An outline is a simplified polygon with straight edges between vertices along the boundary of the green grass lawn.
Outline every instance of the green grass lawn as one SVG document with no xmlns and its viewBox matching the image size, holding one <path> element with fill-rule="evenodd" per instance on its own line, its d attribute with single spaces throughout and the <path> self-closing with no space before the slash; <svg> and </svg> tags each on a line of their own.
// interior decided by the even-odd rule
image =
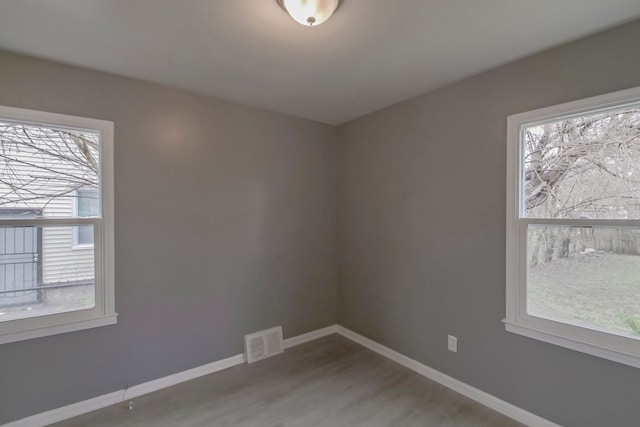
<svg viewBox="0 0 640 427">
<path fill-rule="evenodd" d="M 560 260 L 529 268 L 528 275 L 528 312 L 533 315 L 572 322 L 587 326 L 601 328 L 617 333 L 636 337 L 640 337 L 640 256 L 607 254 L 594 254 L 590 256 L 578 256 Z"/>
</svg>

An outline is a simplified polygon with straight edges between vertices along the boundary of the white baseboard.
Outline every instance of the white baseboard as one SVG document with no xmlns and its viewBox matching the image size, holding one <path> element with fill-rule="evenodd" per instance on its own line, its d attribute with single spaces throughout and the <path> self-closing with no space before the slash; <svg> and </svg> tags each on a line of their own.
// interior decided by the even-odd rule
<svg viewBox="0 0 640 427">
<path fill-rule="evenodd" d="M 560 427 L 560 426 L 529 412 L 420 363 L 352 331 L 337 325 L 333 325 L 328 327 L 283 340 L 285 349 L 290 348 L 331 334 L 337 333 L 422 375 L 513 419 L 532 427 Z M 124 389 L 52 410 L 41 413 L 3 425 L 2 427 L 42 427 L 125 401 L 206 375 L 220 371 L 245 362 L 243 353 L 234 356 Z"/>
<path fill-rule="evenodd" d="M 178 384 L 207 375 L 241 364 L 245 362 L 244 354 L 239 354 L 234 356 L 194 368 L 154 380 L 137 385 L 124 390 L 121 401 L 125 401 L 169 387 Z"/>
<path fill-rule="evenodd" d="M 52 410 L 44 412 L 2 425 L 2 427 L 40 427 L 61 421 L 99 409 L 121 402 L 124 390 L 121 390 L 76 403 Z"/>
<path fill-rule="evenodd" d="M 5 424 L 1 427 L 42 427 L 62 421 L 119 403 L 187 381 L 223 370 L 241 364 L 245 362 L 244 354 L 239 354 L 234 356 L 154 380 L 137 385 L 59 408 L 44 412 Z M 285 349 L 293 347 L 337 332 L 337 324 L 325 328 L 283 340 Z"/>
<path fill-rule="evenodd" d="M 490 408 L 502 414 L 531 427 L 561 427 L 556 424 L 507 402 L 438 371 L 391 349 L 354 332 L 341 326 L 337 326 L 337 333 L 375 352 L 457 392 Z"/>
<path fill-rule="evenodd" d="M 284 340 L 284 348 L 287 349 L 295 346 L 327 336 L 338 332 L 338 325 L 333 325 L 328 327 L 293 337 Z"/>
</svg>

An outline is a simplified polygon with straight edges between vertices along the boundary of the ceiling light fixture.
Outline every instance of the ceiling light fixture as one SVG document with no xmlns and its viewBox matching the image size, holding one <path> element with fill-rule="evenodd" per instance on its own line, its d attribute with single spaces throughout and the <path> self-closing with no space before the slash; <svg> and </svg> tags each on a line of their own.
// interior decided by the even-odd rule
<svg viewBox="0 0 640 427">
<path fill-rule="evenodd" d="M 279 5 L 297 22 L 306 26 L 317 26 L 328 20 L 339 7 L 343 0 L 276 0 Z"/>
</svg>

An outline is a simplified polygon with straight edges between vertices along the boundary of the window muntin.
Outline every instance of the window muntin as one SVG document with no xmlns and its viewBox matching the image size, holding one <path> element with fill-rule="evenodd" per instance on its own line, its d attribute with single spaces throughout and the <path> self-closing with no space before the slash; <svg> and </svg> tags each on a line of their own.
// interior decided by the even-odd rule
<svg viewBox="0 0 640 427">
<path fill-rule="evenodd" d="M 510 116 L 508 120 L 507 226 L 506 265 L 507 286 L 506 327 L 509 331 L 631 365 L 640 367 L 640 269 L 636 262 L 640 262 L 640 87 L 629 90 Z"/>
<path fill-rule="evenodd" d="M 0 297 L 0 343 L 8 342 L 116 323 L 113 284 L 113 123 L 104 121 L 0 106 L 0 236 L 9 236 L 12 244 L 17 248 L 15 253 L 0 253 L 0 269 L 7 266 L 12 270 L 0 286 L 5 291 Z M 12 236 L 22 233 L 31 236 L 31 247 L 24 249 Z M 22 270 L 29 276 L 23 280 Z"/>
</svg>

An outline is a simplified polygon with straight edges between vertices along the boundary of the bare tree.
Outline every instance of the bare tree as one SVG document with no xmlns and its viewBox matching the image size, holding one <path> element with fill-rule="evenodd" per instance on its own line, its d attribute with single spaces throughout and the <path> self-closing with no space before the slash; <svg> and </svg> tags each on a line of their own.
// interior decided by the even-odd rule
<svg viewBox="0 0 640 427">
<path fill-rule="evenodd" d="M 611 112 L 605 112 L 532 126 L 524 129 L 524 203 L 527 216 L 537 218 L 640 219 L 640 106 Z M 568 228 L 543 227 L 530 232 L 529 265 L 535 265 L 555 259 L 568 257 L 571 253 L 599 245 L 620 253 L 640 253 L 640 242 L 629 242 L 629 237 L 617 232 L 585 230 L 580 233 L 571 233 Z"/>
<path fill-rule="evenodd" d="M 640 218 L 640 106 L 619 111 L 569 119 L 525 128 L 525 158 L 524 162 L 525 204 L 528 216 L 554 218 L 577 218 L 581 217 L 600 218 Z"/>
<path fill-rule="evenodd" d="M 97 134 L 89 132 L 41 127 L 0 121 L 0 207 L 16 207 L 33 206 L 42 209 L 53 200 L 60 197 L 73 197 L 75 190 L 88 187 L 97 188 L 99 181 L 99 138 Z"/>
</svg>

